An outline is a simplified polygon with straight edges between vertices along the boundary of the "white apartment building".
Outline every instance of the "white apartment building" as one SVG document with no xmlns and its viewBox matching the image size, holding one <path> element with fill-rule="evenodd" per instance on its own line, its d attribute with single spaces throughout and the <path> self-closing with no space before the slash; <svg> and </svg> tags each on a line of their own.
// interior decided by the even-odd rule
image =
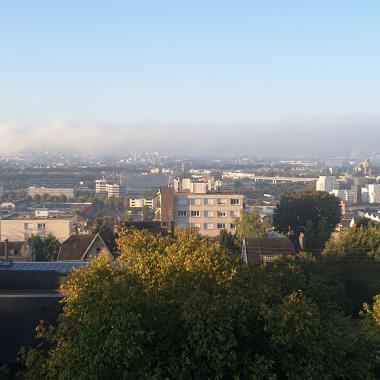
<svg viewBox="0 0 380 380">
<path fill-rule="evenodd" d="M 334 190 L 338 190 L 339 188 L 339 184 L 335 176 L 320 176 L 316 182 L 316 190 L 319 191 L 324 191 L 330 193 Z"/>
<path fill-rule="evenodd" d="M 356 202 L 356 198 L 354 193 L 352 190 L 346 189 L 338 189 L 340 190 L 334 189 L 331 193 L 342 200 L 347 202 L 350 204 L 352 204 Z"/>
<path fill-rule="evenodd" d="M 50 234 L 54 235 L 61 243 L 75 233 L 75 227 L 77 224 L 77 215 L 72 213 L 51 213 L 46 210 L 42 211 L 28 212 L 17 212 L 5 217 L 0 220 L 0 240 L 3 241 L 7 239 L 10 241 L 24 241 L 32 235 L 37 235 L 43 237 L 45 237 Z"/>
<path fill-rule="evenodd" d="M 107 193 L 107 181 L 104 179 L 98 179 L 100 180 L 95 180 L 95 192 L 98 193 Z"/>
<path fill-rule="evenodd" d="M 203 235 L 217 237 L 222 229 L 235 234 L 236 228 L 236 218 L 240 217 L 243 210 L 243 206 L 244 196 L 235 192 L 229 191 L 223 191 L 216 182 L 195 182 L 186 180 L 181 184 L 173 183 L 177 187 L 167 188 L 161 188 L 158 196 L 156 212 L 157 219 L 160 220 L 163 227 L 170 225 L 183 229 L 196 229 Z"/>
<path fill-rule="evenodd" d="M 368 193 L 368 203 L 380 203 L 380 184 L 369 184 L 367 185 Z"/>
<path fill-rule="evenodd" d="M 119 198 L 124 195 L 123 190 L 123 188 L 118 184 L 113 184 L 107 183 L 107 179 L 100 179 L 95 181 L 95 190 L 96 194 L 103 194 L 108 196 L 108 198 L 113 197 Z"/>
<path fill-rule="evenodd" d="M 154 210 L 155 206 L 155 199 L 153 198 L 142 198 L 134 197 L 129 199 L 129 206 L 132 208 L 141 208 L 145 206 L 147 206 Z"/>
</svg>

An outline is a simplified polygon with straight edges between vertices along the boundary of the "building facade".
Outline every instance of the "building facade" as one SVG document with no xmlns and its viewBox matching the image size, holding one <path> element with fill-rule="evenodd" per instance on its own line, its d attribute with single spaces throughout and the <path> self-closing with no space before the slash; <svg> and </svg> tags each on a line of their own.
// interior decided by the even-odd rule
<svg viewBox="0 0 380 380">
<path fill-rule="evenodd" d="M 114 183 L 108 183 L 106 179 L 100 179 L 95 181 L 95 193 L 98 194 L 106 196 L 109 198 L 113 197 L 118 198 L 123 197 L 124 193 L 122 186 L 118 184 Z"/>
<path fill-rule="evenodd" d="M 37 212 L 30 212 L 14 213 L 0 220 L 0 241 L 26 241 L 30 236 L 35 235 L 45 237 L 50 234 L 54 235 L 61 243 L 75 233 L 75 228 L 78 222 L 77 215 L 72 213 L 62 214 L 45 213 L 35 211 Z"/>
<path fill-rule="evenodd" d="M 129 199 L 129 207 L 134 208 L 142 208 L 145 206 L 149 207 L 153 209 L 155 208 L 155 199 L 153 198 L 143 198 L 133 197 Z"/>
<path fill-rule="evenodd" d="M 244 196 L 235 192 L 229 191 L 224 191 L 218 187 L 220 185 L 206 182 L 194 182 L 191 184 L 187 181 L 178 186 L 171 188 L 161 188 L 158 197 L 156 211 L 156 219 L 161 221 L 163 227 L 169 226 L 187 230 L 192 229 L 198 230 L 201 234 L 214 237 L 218 236 L 221 230 L 225 230 L 232 233 L 236 232 L 236 219 L 240 217 L 243 210 L 243 206 Z"/>
<path fill-rule="evenodd" d="M 316 190 L 319 191 L 324 191 L 330 193 L 334 190 L 338 190 L 339 188 L 339 184 L 335 176 L 320 176 L 316 182 Z"/>
<path fill-rule="evenodd" d="M 28 196 L 34 197 L 36 195 L 43 196 L 41 195 L 47 194 L 50 196 L 65 196 L 70 199 L 74 198 L 75 196 L 75 192 L 74 188 L 58 188 L 38 187 L 29 187 L 27 191 Z"/>
</svg>

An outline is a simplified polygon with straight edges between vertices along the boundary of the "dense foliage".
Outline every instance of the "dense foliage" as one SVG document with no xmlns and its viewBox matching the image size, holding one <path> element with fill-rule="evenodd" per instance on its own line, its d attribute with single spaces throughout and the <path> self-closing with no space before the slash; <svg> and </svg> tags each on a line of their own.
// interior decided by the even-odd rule
<svg viewBox="0 0 380 380">
<path fill-rule="evenodd" d="M 242 239 L 250 237 L 262 237 L 266 236 L 268 229 L 270 224 L 267 218 L 261 219 L 260 215 L 256 209 L 251 212 L 243 211 L 240 217 L 236 219 L 236 236 L 239 241 L 242 241 Z"/>
<path fill-rule="evenodd" d="M 156 237 L 145 232 L 134 232 L 119 239 L 121 255 L 116 265 L 103 258 L 96 259 L 89 267 L 74 272 L 65 288 L 64 310 L 56 327 L 42 324 L 38 329 L 38 337 L 43 342 L 39 348 L 29 350 L 25 356 L 29 379 L 213 379 L 369 379 L 369 358 L 365 350 L 364 341 L 354 333 L 334 300 L 341 299 L 342 286 L 336 277 L 328 277 L 315 271 L 313 261 L 282 260 L 266 267 L 247 267 L 231 257 L 219 242 L 190 233 L 179 232 L 176 239 Z"/>
<path fill-rule="evenodd" d="M 342 232 L 339 237 L 331 239 L 326 245 L 324 253 L 327 255 L 356 257 L 370 257 L 378 259 L 380 258 L 380 227 L 372 225 L 368 225 L 368 227 L 355 227 L 345 232 Z"/>
<path fill-rule="evenodd" d="M 29 243 L 32 249 L 32 253 L 36 261 L 53 261 L 57 259 L 58 251 L 59 253 L 60 244 L 59 240 L 51 234 L 50 234 L 45 237 L 43 237 L 36 235 L 32 235 L 29 239 Z"/>
<path fill-rule="evenodd" d="M 322 217 L 325 218 L 329 231 L 333 231 L 337 224 L 340 222 L 341 214 L 340 199 L 325 192 L 310 190 L 303 190 L 284 195 L 281 199 L 274 212 L 273 222 L 274 226 L 279 232 L 286 233 L 290 231 L 298 235 L 300 233 L 305 231 L 308 220 L 316 229 Z"/>
</svg>

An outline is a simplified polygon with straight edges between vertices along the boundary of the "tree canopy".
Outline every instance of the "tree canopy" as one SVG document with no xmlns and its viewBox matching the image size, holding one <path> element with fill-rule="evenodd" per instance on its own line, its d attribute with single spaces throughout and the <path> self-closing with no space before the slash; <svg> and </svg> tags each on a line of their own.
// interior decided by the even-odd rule
<svg viewBox="0 0 380 380">
<path fill-rule="evenodd" d="M 267 218 L 261 219 L 260 215 L 256 209 L 251 212 L 243 211 L 240 217 L 236 219 L 236 235 L 237 239 L 241 241 L 245 238 L 252 237 L 265 237 L 269 227 L 269 222 Z"/>
<path fill-rule="evenodd" d="M 88 267 L 74 271 L 64 289 L 64 308 L 56 326 L 41 324 L 38 329 L 38 337 L 43 344 L 37 348 L 28 350 L 25 356 L 29 379 L 107 379 L 111 378 L 152 379 L 295 379 L 368 378 L 370 362 L 364 352 L 364 343 L 355 335 L 334 300 L 339 287 L 334 281 L 312 271 L 312 262 L 281 260 L 266 267 L 248 267 L 232 257 L 216 240 L 201 237 L 195 233 L 179 232 L 176 239 L 151 235 L 147 232 L 135 231 L 120 238 L 119 243 L 121 254 L 116 264 L 103 257 L 94 260 Z"/>
<path fill-rule="evenodd" d="M 59 241 L 54 235 L 50 234 L 45 237 L 43 237 L 36 235 L 32 235 L 29 239 L 29 243 L 32 247 L 33 252 L 35 256 L 35 261 L 52 261 L 56 260 L 60 246 Z"/>
<path fill-rule="evenodd" d="M 343 256 L 364 256 L 379 259 L 380 257 L 380 227 L 370 225 L 367 227 L 354 227 L 345 232 L 342 232 L 338 238 L 331 239 L 327 244 L 324 252 L 326 255 Z"/>
<path fill-rule="evenodd" d="M 291 231 L 297 235 L 302 232 L 305 232 L 307 222 L 310 221 L 314 227 L 317 227 L 321 218 L 325 218 L 329 231 L 333 231 L 338 223 L 340 222 L 341 214 L 340 199 L 326 192 L 310 190 L 303 190 L 284 195 L 277 206 L 274 211 L 273 223 L 275 228 L 280 232 L 285 233 Z"/>
</svg>

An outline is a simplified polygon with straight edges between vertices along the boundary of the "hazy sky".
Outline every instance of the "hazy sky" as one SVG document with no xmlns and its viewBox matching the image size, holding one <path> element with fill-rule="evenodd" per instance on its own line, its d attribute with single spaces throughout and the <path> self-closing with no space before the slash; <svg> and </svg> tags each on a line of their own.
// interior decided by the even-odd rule
<svg viewBox="0 0 380 380">
<path fill-rule="evenodd" d="M 319 0 L 203 1 L 190 0 L 123 1 L 67 0 L 61 1 L 19 0 L 0 1 L 0 151 L 15 151 L 29 148 L 58 148 L 118 150 L 163 150 L 189 153 L 262 154 L 319 153 L 324 154 L 359 153 L 380 153 L 380 0 Z"/>
</svg>

